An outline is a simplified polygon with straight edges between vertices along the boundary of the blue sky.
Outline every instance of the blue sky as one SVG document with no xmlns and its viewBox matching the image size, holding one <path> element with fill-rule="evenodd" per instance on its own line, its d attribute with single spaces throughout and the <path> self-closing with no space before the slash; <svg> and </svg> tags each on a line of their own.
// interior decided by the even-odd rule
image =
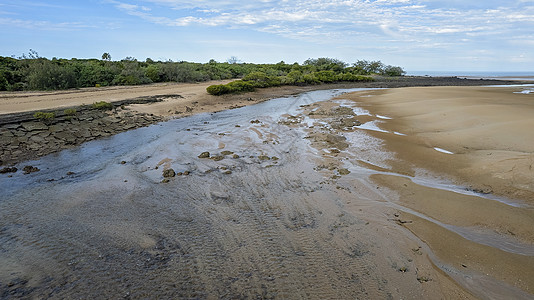
<svg viewBox="0 0 534 300">
<path fill-rule="evenodd" d="M 115 61 L 131 55 L 140 60 L 146 59 L 206 62 L 212 59 L 223 61 L 234 55 L 244 62 L 275 63 L 280 61 L 301 63 L 308 58 L 331 57 L 350 63 L 360 59 L 379 60 L 387 64 L 398 65 L 408 70 L 449 71 L 534 71 L 534 0 L 354 0 L 313 0 L 309 1 L 267 0 L 254 1 L 232 0 L 148 0 L 144 1 L 112 0 L 78 1 L 0 0 L 0 56 L 19 56 L 33 48 L 43 57 L 82 58 L 100 58 L 103 52 L 109 52 Z"/>
</svg>

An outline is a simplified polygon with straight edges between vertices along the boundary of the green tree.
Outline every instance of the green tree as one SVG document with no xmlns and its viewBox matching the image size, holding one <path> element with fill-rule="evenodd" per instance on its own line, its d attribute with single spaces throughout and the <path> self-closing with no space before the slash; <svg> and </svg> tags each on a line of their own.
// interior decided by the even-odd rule
<svg viewBox="0 0 534 300">
<path fill-rule="evenodd" d="M 347 65 L 346 63 L 337 59 L 329 58 L 319 58 L 317 59 L 309 59 L 304 62 L 304 65 L 312 66 L 316 67 L 318 71 L 330 70 L 334 71 L 339 72 L 345 69 Z"/>
<path fill-rule="evenodd" d="M 382 75 L 391 76 L 402 76 L 406 73 L 401 67 L 388 65 L 389 66 L 384 67 L 383 72 L 382 70 Z"/>
<path fill-rule="evenodd" d="M 105 52 L 106 53 L 103 53 L 101 58 L 103 59 L 101 60 L 107 61 L 111 61 L 111 55 L 109 53 Z"/>
<path fill-rule="evenodd" d="M 147 67 L 145 71 L 145 76 L 149 78 L 152 82 L 160 82 L 160 71 L 158 66 L 154 64 L 152 64 Z"/>
</svg>

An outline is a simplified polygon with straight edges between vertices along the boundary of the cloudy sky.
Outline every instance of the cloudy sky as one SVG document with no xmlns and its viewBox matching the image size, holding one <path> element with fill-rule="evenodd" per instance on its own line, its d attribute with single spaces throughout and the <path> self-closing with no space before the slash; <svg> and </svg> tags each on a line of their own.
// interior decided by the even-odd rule
<svg viewBox="0 0 534 300">
<path fill-rule="evenodd" d="M 103 52 L 109 52 L 114 60 L 130 56 L 143 60 L 149 57 L 155 60 L 179 60 L 206 62 L 212 59 L 225 62 L 232 55 L 245 62 L 272 63 L 281 61 L 301 63 L 308 58 L 326 57 L 337 58 L 350 63 L 360 59 L 379 60 L 387 64 L 398 65 L 409 71 L 534 71 L 534 0 L 288 0 L 148 0 L 144 1 L 112 0 L 78 1 L 0 0 L 0 56 L 19 56 L 32 48 L 44 57 L 83 58 L 100 58 Z"/>
</svg>

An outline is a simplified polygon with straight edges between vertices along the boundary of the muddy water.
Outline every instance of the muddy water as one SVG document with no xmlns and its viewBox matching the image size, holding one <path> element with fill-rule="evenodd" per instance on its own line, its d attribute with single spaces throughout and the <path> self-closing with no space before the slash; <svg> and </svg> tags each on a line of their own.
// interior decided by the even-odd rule
<svg viewBox="0 0 534 300">
<path fill-rule="evenodd" d="M 313 138 L 310 128 L 327 128 L 328 124 L 301 114 L 304 108 L 315 102 L 327 100 L 348 90 L 315 91 L 295 97 L 276 99 L 256 105 L 214 114 L 198 115 L 124 133 L 21 165 L 32 164 L 42 171 L 28 175 L 18 174 L 0 177 L 0 298 L 102 298 L 269 299 L 339 299 L 442 298 L 441 289 L 446 284 L 439 280 L 433 263 L 420 253 L 429 249 L 399 223 L 399 211 L 404 209 L 391 202 L 369 178 L 392 155 L 381 150 L 381 142 L 360 130 L 346 134 L 347 140 L 339 140 L 333 135 L 323 135 L 329 147 L 318 146 L 322 137 Z M 181 174 L 163 183 L 163 171 L 170 168 Z M 378 168 L 363 168 L 351 162 L 363 160 Z M 199 154 L 206 151 L 218 159 L 198 158 Z M 330 160 L 340 149 L 346 156 Z M 478 284 L 470 282 L 475 291 Z M 462 229 L 467 237 L 470 230 Z"/>
</svg>

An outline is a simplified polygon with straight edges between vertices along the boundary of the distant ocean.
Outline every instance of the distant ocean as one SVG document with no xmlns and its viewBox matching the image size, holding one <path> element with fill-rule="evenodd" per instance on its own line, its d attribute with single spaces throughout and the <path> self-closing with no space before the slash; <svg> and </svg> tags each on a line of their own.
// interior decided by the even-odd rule
<svg viewBox="0 0 534 300">
<path fill-rule="evenodd" d="M 491 72 L 490 71 L 484 72 L 459 71 L 458 71 L 407 71 L 406 75 L 421 76 L 432 76 L 436 77 L 441 76 L 471 77 L 478 78 L 504 77 L 514 78 L 531 77 L 529 80 L 534 80 L 534 71 L 530 72 L 501 72 L 497 71 Z"/>
</svg>

